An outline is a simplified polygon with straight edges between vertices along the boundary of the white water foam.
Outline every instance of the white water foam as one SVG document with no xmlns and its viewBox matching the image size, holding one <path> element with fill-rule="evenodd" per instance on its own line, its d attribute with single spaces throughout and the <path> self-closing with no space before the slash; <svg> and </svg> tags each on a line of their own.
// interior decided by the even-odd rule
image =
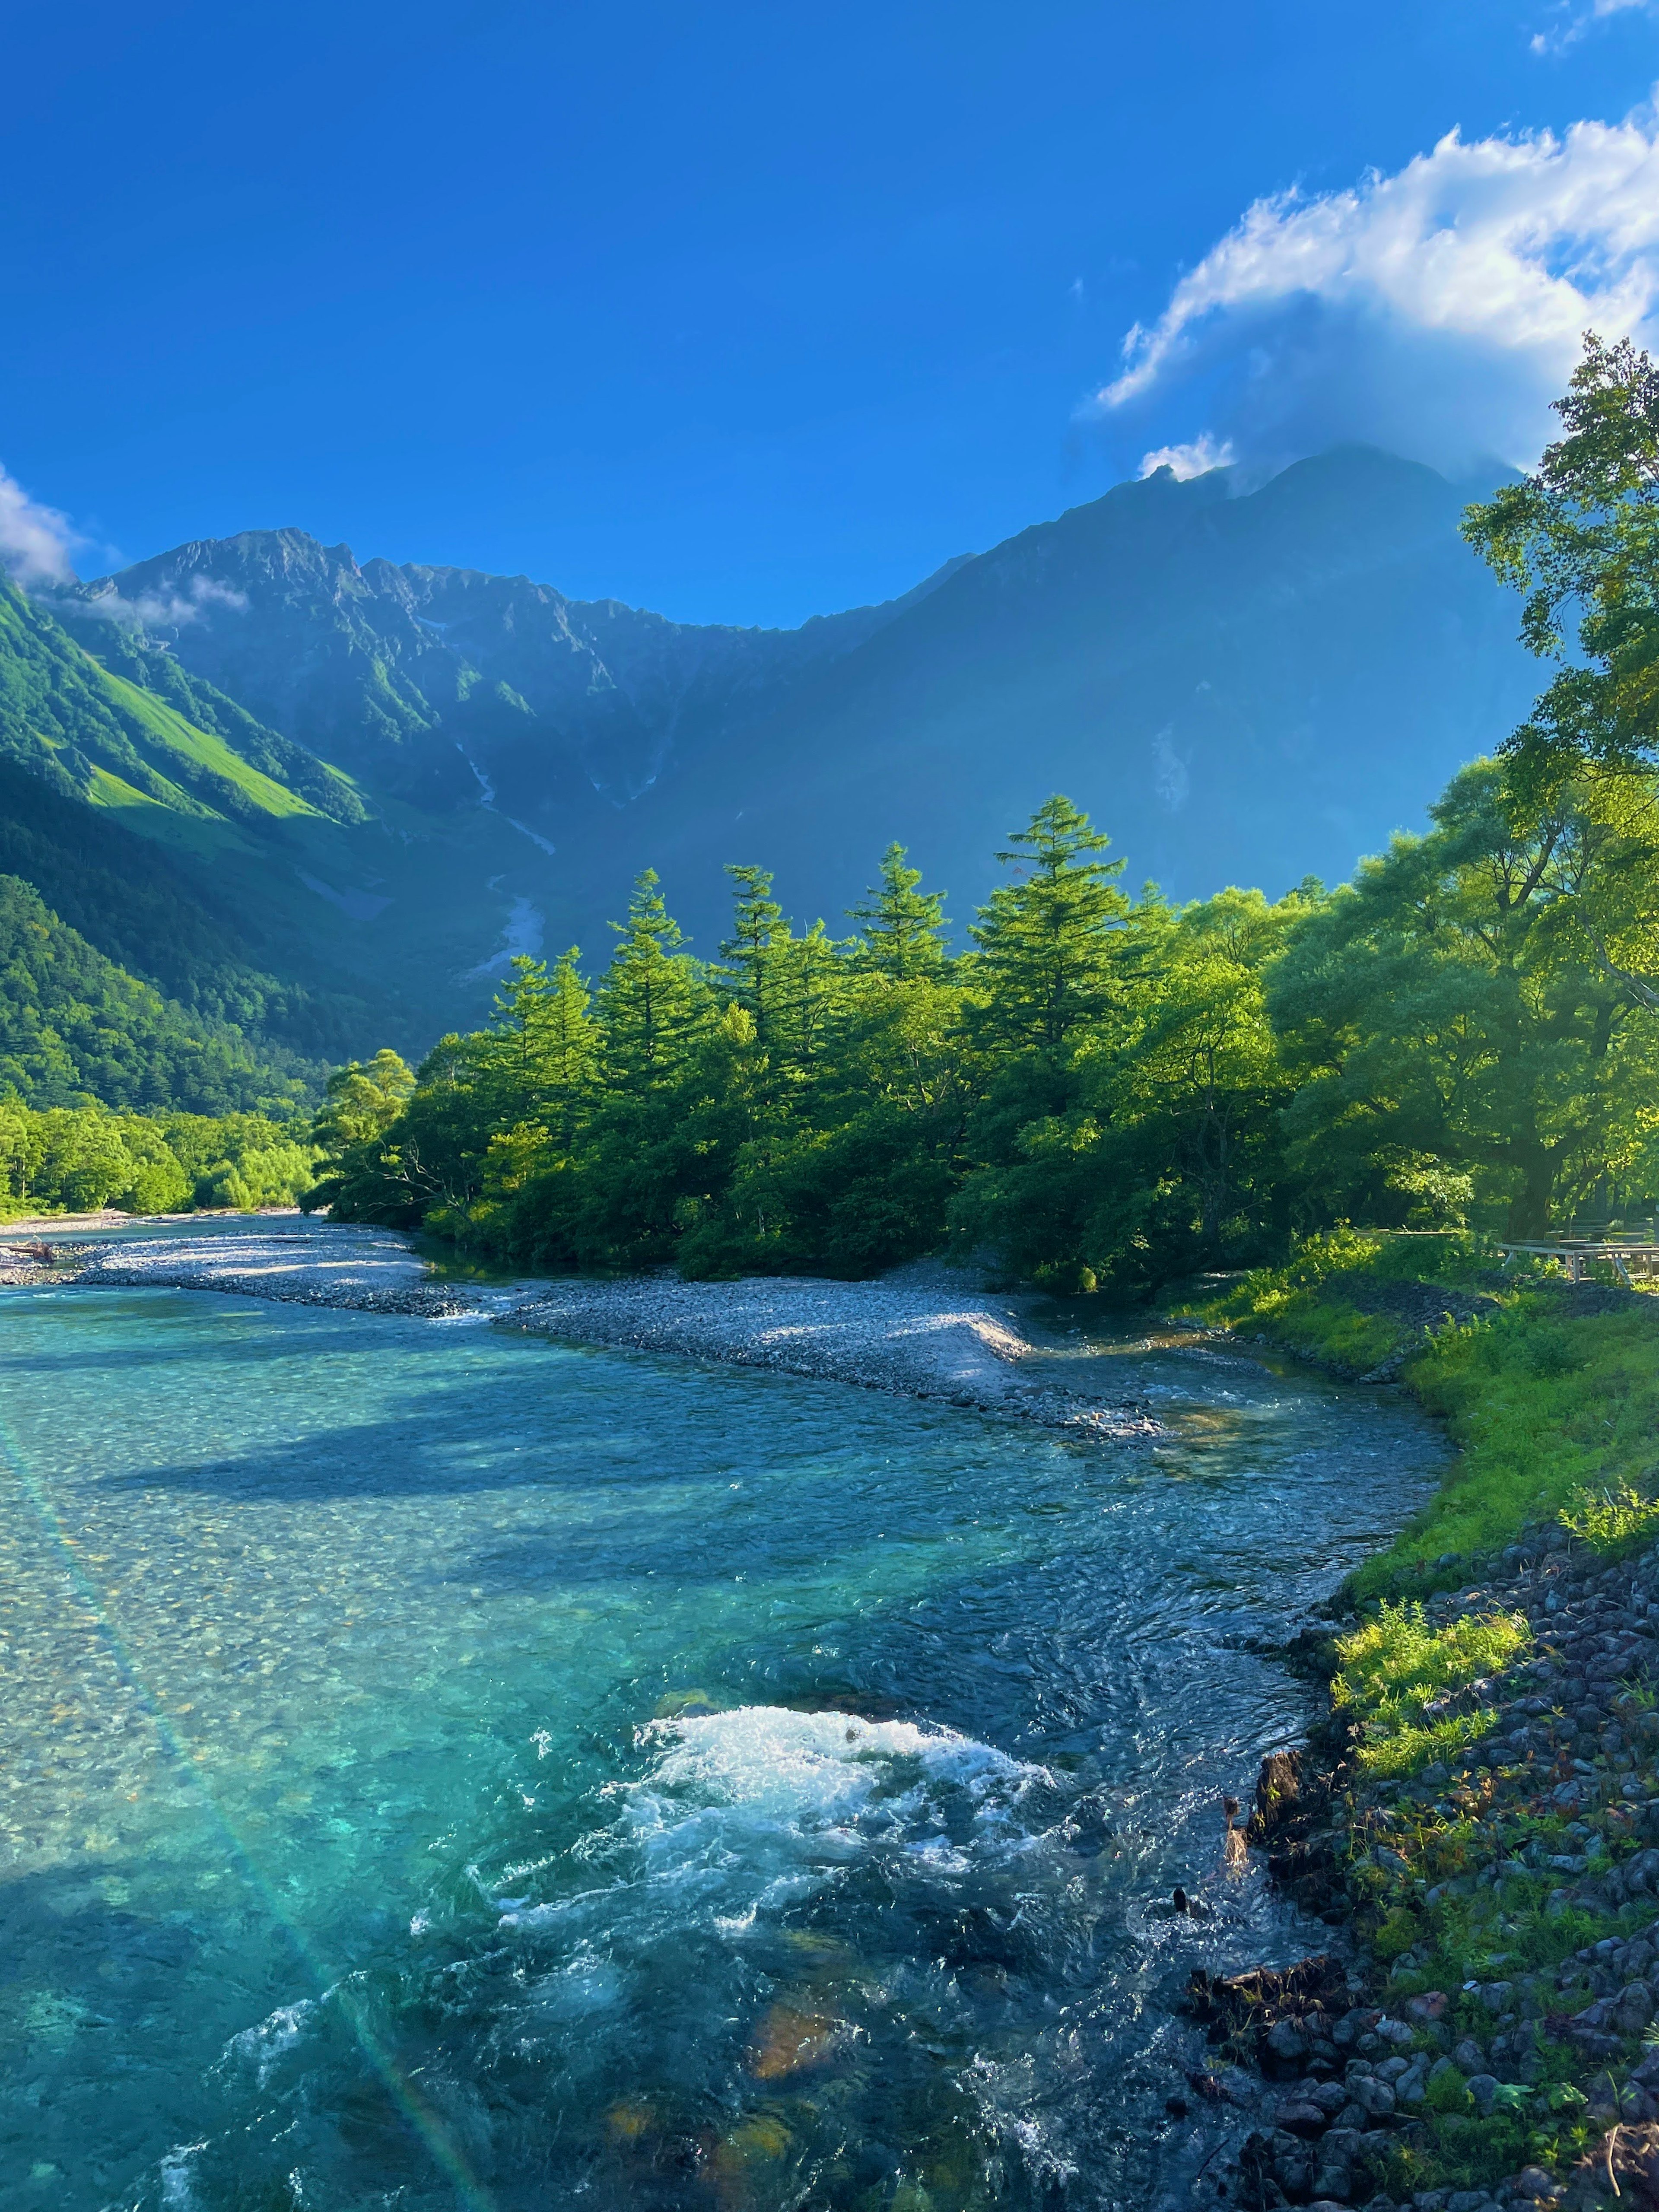
<svg viewBox="0 0 1659 2212">
<path fill-rule="evenodd" d="M 623 1808 L 614 1826 L 575 1848 L 578 1859 L 604 1859 L 620 1848 L 644 1879 L 634 1908 L 682 1923 L 690 1917 L 728 1937 L 747 1932 L 759 1919 L 817 1894 L 844 1869 L 873 1850 L 924 1878 L 947 1878 L 1031 1848 L 1043 1830 L 1024 1820 L 1021 1808 L 1036 1786 L 1054 1784 L 1050 1773 L 953 1730 L 835 1711 L 805 1712 L 770 1706 L 744 1706 L 727 1712 L 653 1721 L 636 1733 L 638 1746 L 653 1755 L 649 1771 L 636 1782 L 611 1786 Z M 503 1924 L 528 1929 L 617 1913 L 629 1882 L 622 1890 L 586 1891 L 540 1907 L 498 1898 Z"/>
<path fill-rule="evenodd" d="M 260 2088 L 267 2086 L 279 2059 L 298 2045 L 316 2008 L 314 2001 L 307 1999 L 275 2009 L 266 2018 L 231 2038 L 219 2063 L 238 2065 L 252 2070 Z"/>
<path fill-rule="evenodd" d="M 908 1722 L 874 1722 L 841 1711 L 802 1712 L 786 1708 L 747 1705 L 728 1712 L 654 1721 L 638 1733 L 641 1744 L 659 1751 L 653 1773 L 638 1787 L 655 1804 L 661 1791 L 790 1820 L 804 1831 L 842 1823 L 885 1805 L 892 1820 L 902 1820 L 920 1808 L 928 1792 L 943 1787 L 965 1790 L 976 1809 L 989 1814 L 1012 1802 L 1033 1781 L 1052 1779 L 1044 1769 L 1023 1764 L 981 1742 L 947 1729 L 926 1729 Z"/>
<path fill-rule="evenodd" d="M 172 2212 L 185 2212 L 197 2204 L 198 2200 L 191 2185 L 189 2169 L 191 2161 L 208 2146 L 206 2138 L 195 2142 L 177 2147 L 164 2156 L 159 2164 L 162 2204 Z"/>
</svg>

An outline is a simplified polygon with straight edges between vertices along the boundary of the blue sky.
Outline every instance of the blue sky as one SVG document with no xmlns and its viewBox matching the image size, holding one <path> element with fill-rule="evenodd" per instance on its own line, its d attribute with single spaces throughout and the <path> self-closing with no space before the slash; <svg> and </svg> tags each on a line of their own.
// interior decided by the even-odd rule
<svg viewBox="0 0 1659 2212">
<path fill-rule="evenodd" d="M 1220 452 L 1267 465 L 1341 435 L 1376 436 L 1449 467 L 1524 453 L 1581 311 L 1644 329 L 1659 289 L 1659 172 L 1652 166 L 1659 18 L 1640 0 L 1484 3 L 1083 5 L 525 6 L 506 0 L 125 5 L 18 13 L 8 27 L 0 442 L 14 538 L 56 530 L 82 573 L 236 528 L 295 524 L 358 552 L 529 573 L 579 596 L 614 596 L 686 619 L 780 623 L 901 591 L 936 565 L 1099 493 L 1164 447 L 1185 467 Z"/>
</svg>

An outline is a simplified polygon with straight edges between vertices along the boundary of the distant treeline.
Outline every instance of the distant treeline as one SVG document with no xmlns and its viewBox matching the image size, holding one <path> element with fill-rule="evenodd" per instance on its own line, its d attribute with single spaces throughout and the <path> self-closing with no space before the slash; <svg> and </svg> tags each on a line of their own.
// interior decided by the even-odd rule
<svg viewBox="0 0 1659 2212">
<path fill-rule="evenodd" d="M 1425 837 L 1404 837 L 1334 893 L 1310 882 L 1279 902 L 1237 889 L 1185 906 L 1124 896 L 1102 836 L 1062 797 L 1010 840 L 1008 877 L 969 927 L 970 951 L 946 952 L 942 903 L 893 847 L 848 938 L 788 926 L 761 870 L 735 866 L 732 933 L 708 962 L 686 950 L 651 874 L 642 877 L 610 963 L 591 989 L 574 951 L 552 965 L 520 959 L 488 1029 L 443 1039 L 415 1075 L 392 1053 L 337 1073 L 315 1133 L 330 1161 L 314 1198 L 340 1217 L 428 1227 L 501 1262 L 597 1271 L 671 1262 L 691 1276 L 803 1269 L 857 1276 L 945 1246 L 993 1250 L 1012 1273 L 1065 1287 L 1138 1289 L 1181 1273 L 1267 1261 L 1298 1232 L 1343 1218 L 1425 1226 L 1480 1217 L 1518 1233 L 1543 1231 L 1554 1207 L 1606 1185 L 1659 1188 L 1659 1026 L 1626 963 L 1644 956 L 1659 909 L 1659 810 L 1650 779 L 1632 772 L 1524 799 L 1500 764 L 1481 763 L 1453 781 Z"/>
<path fill-rule="evenodd" d="M 212 1116 L 185 1113 L 123 1114 L 94 1103 L 36 1110 L 13 1098 L 0 1097 L 0 1220 L 36 1212 L 88 1212 L 108 1206 L 144 1215 L 211 1209 L 295 1205 L 313 1181 L 316 1159 L 304 1121 L 277 1122 L 255 1113 Z"/>
</svg>

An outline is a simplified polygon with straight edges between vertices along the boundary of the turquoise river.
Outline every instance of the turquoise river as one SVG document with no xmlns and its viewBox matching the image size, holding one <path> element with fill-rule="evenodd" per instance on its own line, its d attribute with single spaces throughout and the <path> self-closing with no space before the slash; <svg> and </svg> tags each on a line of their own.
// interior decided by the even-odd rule
<svg viewBox="0 0 1659 2212">
<path fill-rule="evenodd" d="M 1053 1358 L 1109 1395 L 1145 1397 L 1170 1432 L 1152 1447 L 1114 1448 L 848 1387 L 684 1361 L 550 1346 L 472 1322 L 420 1322 L 182 1291 L 0 1291 L 0 2203 L 58 2212 L 520 2212 L 1151 2207 L 1197 2202 L 1218 2123 L 1165 2112 L 1199 2049 L 1176 2003 L 1193 1966 L 1289 1960 L 1328 1936 L 1297 1921 L 1256 1872 L 1225 1876 L 1219 1798 L 1306 1724 L 1309 1693 L 1273 1656 L 1313 1602 L 1425 1494 L 1443 1447 L 1402 1401 L 1054 1312 Z M 1179 1881 L 1209 1905 L 1197 1923 L 1166 1902 Z"/>
</svg>

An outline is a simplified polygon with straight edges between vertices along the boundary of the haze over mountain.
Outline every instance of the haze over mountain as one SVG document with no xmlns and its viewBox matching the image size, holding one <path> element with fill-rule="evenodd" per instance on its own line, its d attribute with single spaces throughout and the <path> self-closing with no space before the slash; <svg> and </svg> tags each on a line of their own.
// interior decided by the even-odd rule
<svg viewBox="0 0 1659 2212">
<path fill-rule="evenodd" d="M 1515 642 L 1516 608 L 1457 537 L 1468 489 L 1376 450 L 1348 447 L 1298 464 L 1251 491 L 1224 469 L 1181 482 L 1165 470 L 943 569 L 901 599 L 776 631 L 681 624 L 612 601 L 578 602 L 529 579 L 366 559 L 289 527 L 191 543 L 98 581 L 29 602 L 9 593 L 0 631 L 0 744 L 78 811 L 80 861 L 125 882 L 165 867 L 177 913 L 222 916 L 226 960 L 265 984 L 252 1027 L 303 1049 L 423 1045 L 439 1028 L 476 1018 L 511 952 L 579 943 L 597 968 L 638 870 L 656 866 L 673 909 L 708 954 L 725 932 L 727 860 L 771 866 L 787 910 L 837 927 L 892 837 L 948 892 L 958 930 L 991 885 L 1006 836 L 1058 788 L 1109 831 L 1134 883 L 1153 875 L 1179 897 L 1243 881 L 1278 892 L 1309 872 L 1335 878 L 1423 812 L 1454 768 L 1505 735 L 1536 690 L 1536 667 Z M 112 915 L 99 951 L 137 961 Z M 145 979 L 175 990 L 159 952 Z"/>
</svg>

